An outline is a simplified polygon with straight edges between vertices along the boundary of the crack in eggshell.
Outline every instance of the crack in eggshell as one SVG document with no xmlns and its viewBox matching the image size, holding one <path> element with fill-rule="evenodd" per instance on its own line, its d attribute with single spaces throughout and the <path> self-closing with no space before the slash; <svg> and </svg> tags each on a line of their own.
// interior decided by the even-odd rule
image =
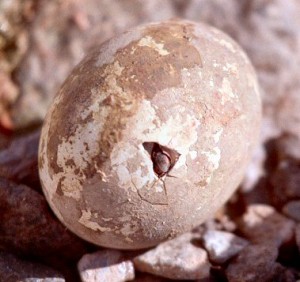
<svg viewBox="0 0 300 282">
<path fill-rule="evenodd" d="M 193 161 L 197 155 L 197 151 L 191 150 L 192 145 L 197 142 L 200 122 L 200 119 L 194 118 L 196 115 L 193 116 L 188 114 L 184 115 L 185 107 L 178 107 L 177 114 L 170 115 L 168 119 L 164 122 L 157 118 L 156 106 L 152 106 L 150 101 L 145 100 L 140 105 L 135 117 L 129 122 L 130 126 L 127 131 L 142 142 L 146 141 L 156 142 L 162 145 L 166 146 L 179 152 L 181 155 L 174 168 L 186 167 L 187 170 L 186 161 L 189 155 Z M 131 170 L 127 170 L 126 183 L 121 183 L 124 179 L 124 175 L 122 175 L 123 179 L 119 178 L 119 185 L 128 188 L 133 186 L 137 189 L 147 188 L 156 182 L 157 177 L 153 172 L 153 164 L 150 160 L 149 155 L 145 154 L 140 158 L 134 152 L 136 148 L 133 144 L 121 144 L 117 145 L 113 151 L 111 161 L 112 164 L 120 163 L 124 162 L 126 167 L 130 166 L 126 161 L 130 162 L 131 158 L 147 165 L 145 167 L 148 172 L 145 176 L 141 176 L 141 169 Z M 206 179 L 210 180 L 213 173 L 218 167 L 221 153 L 219 147 L 208 148 L 204 155 L 207 157 L 208 162 Z M 190 74 L 199 72 L 199 68 L 192 70 L 184 68 L 182 71 L 183 80 L 187 83 L 182 88 L 191 88 L 194 82 L 189 78 L 195 76 Z M 212 128 L 210 135 L 212 136 L 212 141 L 217 144 L 224 129 L 218 125 L 217 129 Z M 164 92 L 174 91 L 178 92 L 181 88 L 163 90 L 160 96 L 161 98 Z M 156 192 L 164 192 L 163 188 L 157 185 Z M 229 86 L 223 90 L 227 93 L 232 90 Z M 147 128 L 147 133 L 143 132 L 144 128 Z M 182 116 L 185 116 L 186 122 Z M 122 160 L 121 162 L 115 160 Z M 206 184 L 210 182 L 208 180 Z M 130 153 L 125 152 L 130 151 Z"/>
<path fill-rule="evenodd" d="M 153 122 L 157 119 L 156 111 L 149 101 L 146 100 L 141 102 L 139 108 L 134 117 L 130 120 L 127 132 L 129 132 L 131 136 L 134 136 L 135 142 L 133 143 L 126 142 L 117 144 L 114 148 L 111 155 L 111 163 L 116 171 L 122 170 L 123 173 L 118 175 L 119 178 L 118 185 L 125 188 L 131 187 L 132 181 L 138 190 L 153 184 L 158 179 L 153 170 L 153 164 L 149 156 L 141 144 L 148 141 L 155 142 L 159 144 L 175 150 L 181 154 L 179 159 L 175 165 L 176 169 L 182 166 L 186 166 L 186 158 L 189 153 L 189 149 L 193 144 L 197 142 L 197 132 L 200 122 L 194 117 L 188 114 L 187 115 L 183 115 L 175 113 L 165 122 L 158 121 L 157 123 Z M 142 176 L 142 171 L 140 167 L 135 170 L 124 170 L 130 166 L 131 159 L 137 162 L 143 163 L 148 173 Z M 144 132 L 145 128 L 148 129 L 147 133 Z M 135 144 L 139 144 L 141 145 L 137 148 Z M 158 189 L 158 191 L 163 191 L 162 189 Z"/>
</svg>

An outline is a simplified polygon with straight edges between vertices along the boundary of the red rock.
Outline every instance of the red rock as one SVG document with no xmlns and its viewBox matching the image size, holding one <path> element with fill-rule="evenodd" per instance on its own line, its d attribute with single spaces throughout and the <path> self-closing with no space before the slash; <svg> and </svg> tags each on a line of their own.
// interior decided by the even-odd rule
<svg viewBox="0 0 300 282">
<path fill-rule="evenodd" d="M 87 251 L 83 241 L 71 233 L 54 217 L 49 208 L 44 197 L 37 192 L 24 185 L 18 185 L 3 179 L 0 179 L 0 234 L 0 249 L 28 255 L 34 255 L 44 257 L 59 254 L 60 258 L 66 258 L 74 260 L 80 257 Z"/>
</svg>

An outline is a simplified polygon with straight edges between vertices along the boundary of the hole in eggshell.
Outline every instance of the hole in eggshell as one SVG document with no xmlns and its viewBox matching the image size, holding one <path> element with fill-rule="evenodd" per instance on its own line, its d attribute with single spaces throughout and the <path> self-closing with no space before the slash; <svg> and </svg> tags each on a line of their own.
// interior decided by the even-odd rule
<svg viewBox="0 0 300 282">
<path fill-rule="evenodd" d="M 178 160 L 180 156 L 180 154 L 176 151 L 167 147 L 163 146 L 158 143 L 154 142 L 144 142 L 143 145 L 144 148 L 149 154 L 153 163 L 153 169 L 156 174 L 160 178 L 168 174 L 174 166 Z"/>
</svg>

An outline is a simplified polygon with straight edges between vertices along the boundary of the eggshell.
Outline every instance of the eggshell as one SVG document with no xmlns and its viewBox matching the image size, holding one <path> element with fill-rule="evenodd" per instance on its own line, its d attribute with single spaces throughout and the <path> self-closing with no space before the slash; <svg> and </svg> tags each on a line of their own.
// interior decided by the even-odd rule
<svg viewBox="0 0 300 282">
<path fill-rule="evenodd" d="M 138 27 L 115 37 L 98 47 L 77 66 L 63 84 L 48 113 L 43 127 L 39 152 L 39 169 L 42 186 L 48 202 L 59 219 L 71 230 L 79 236 L 101 246 L 123 249 L 136 249 L 150 247 L 186 231 L 208 219 L 226 202 L 241 182 L 253 148 L 258 138 L 261 116 L 261 104 L 255 72 L 247 56 L 233 40 L 219 30 L 201 23 L 179 20 L 173 20 Z M 162 175 L 156 173 L 151 152 L 154 145 L 178 155 L 170 170 Z"/>
</svg>

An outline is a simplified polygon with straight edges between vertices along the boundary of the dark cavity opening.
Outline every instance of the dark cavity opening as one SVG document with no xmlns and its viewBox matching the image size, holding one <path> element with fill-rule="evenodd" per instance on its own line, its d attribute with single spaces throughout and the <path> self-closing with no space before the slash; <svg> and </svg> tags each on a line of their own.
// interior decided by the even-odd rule
<svg viewBox="0 0 300 282">
<path fill-rule="evenodd" d="M 168 174 L 174 166 L 178 160 L 180 156 L 180 154 L 176 151 L 165 146 L 160 145 L 159 143 L 153 142 L 144 142 L 143 145 L 144 149 L 148 152 L 151 159 L 153 163 L 153 169 L 155 173 L 156 173 L 158 177 L 162 177 Z"/>
</svg>

